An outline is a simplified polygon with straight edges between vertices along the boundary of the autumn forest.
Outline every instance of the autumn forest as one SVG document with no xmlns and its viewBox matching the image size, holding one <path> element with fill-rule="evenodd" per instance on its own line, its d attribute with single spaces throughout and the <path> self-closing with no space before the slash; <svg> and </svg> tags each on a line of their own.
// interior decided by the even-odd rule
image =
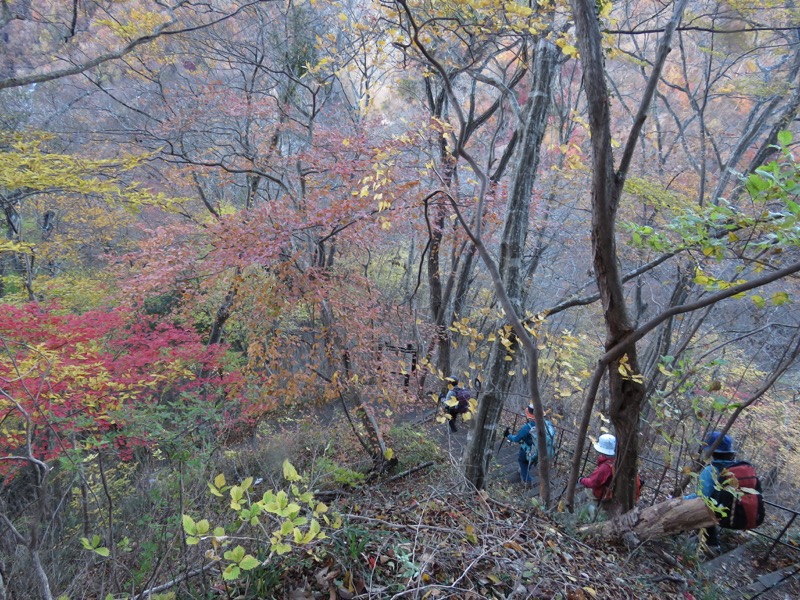
<svg viewBox="0 0 800 600">
<path fill-rule="evenodd" d="M 690 491 L 705 456 L 697 449 L 707 431 L 723 430 L 775 485 L 771 498 L 795 506 L 800 475 L 799 367 L 800 170 L 795 159 L 800 105 L 800 13 L 791 1 L 509 0 L 0 0 L 0 491 L 0 599 L 267 598 L 562 598 L 641 597 L 642 592 L 598 592 L 598 583 L 555 588 L 525 565 L 512 583 L 493 552 L 445 560 L 381 508 L 364 515 L 371 495 L 418 505 L 420 489 L 436 489 L 437 523 L 475 550 L 518 510 L 576 519 L 588 451 L 602 432 L 618 438 L 612 505 L 623 514 L 638 503 L 637 476 L 649 459 L 677 474 L 671 485 L 649 474 L 652 503 Z M 521 425 L 528 404 L 535 414 L 540 457 L 532 499 L 497 473 L 504 426 Z M 454 447 L 438 401 L 452 376 L 473 396 Z M 461 502 L 487 520 L 464 523 L 440 506 Z M 547 459 L 547 420 L 559 429 L 559 459 Z"/>
</svg>

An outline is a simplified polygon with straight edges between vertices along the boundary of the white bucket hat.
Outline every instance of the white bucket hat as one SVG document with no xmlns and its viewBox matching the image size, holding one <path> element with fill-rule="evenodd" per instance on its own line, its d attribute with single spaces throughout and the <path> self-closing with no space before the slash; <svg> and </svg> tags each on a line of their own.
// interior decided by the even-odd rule
<svg viewBox="0 0 800 600">
<path fill-rule="evenodd" d="M 604 434 L 599 437 L 597 442 L 593 444 L 594 447 L 599 453 L 610 456 L 614 456 L 616 452 L 616 437 L 610 434 Z"/>
</svg>

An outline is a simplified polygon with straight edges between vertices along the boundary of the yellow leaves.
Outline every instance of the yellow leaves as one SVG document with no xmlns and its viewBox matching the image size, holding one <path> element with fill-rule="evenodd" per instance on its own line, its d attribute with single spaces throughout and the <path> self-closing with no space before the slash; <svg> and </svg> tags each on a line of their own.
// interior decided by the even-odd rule
<svg viewBox="0 0 800 600">
<path fill-rule="evenodd" d="M 612 8 L 612 0 L 596 0 L 596 4 L 598 8 L 598 17 L 602 19 L 607 19 L 610 15 Z"/>
<path fill-rule="evenodd" d="M 571 58 L 578 58 L 579 54 L 577 48 L 571 44 L 572 40 L 567 37 L 567 34 L 564 34 L 556 40 L 555 44 L 561 49 L 562 53 Z"/>
<path fill-rule="evenodd" d="M 641 384 L 643 383 L 644 379 L 641 374 L 636 374 L 629 362 L 629 356 L 626 354 L 619 359 L 617 369 L 622 378 L 628 380 Z"/>
<path fill-rule="evenodd" d="M 33 255 L 34 253 L 35 245 L 30 243 L 18 242 L 7 240 L 0 240 L 0 252 L 12 252 Z"/>
<path fill-rule="evenodd" d="M 122 22 L 116 19 L 99 19 L 95 21 L 97 25 L 101 25 L 107 28 L 120 38 L 127 41 L 150 35 L 166 21 L 167 17 L 156 12 L 133 8 L 128 11 L 128 22 Z"/>
<path fill-rule="evenodd" d="M 466 540 L 472 544 L 478 544 L 478 539 L 473 525 L 467 524 L 465 527 Z"/>
</svg>

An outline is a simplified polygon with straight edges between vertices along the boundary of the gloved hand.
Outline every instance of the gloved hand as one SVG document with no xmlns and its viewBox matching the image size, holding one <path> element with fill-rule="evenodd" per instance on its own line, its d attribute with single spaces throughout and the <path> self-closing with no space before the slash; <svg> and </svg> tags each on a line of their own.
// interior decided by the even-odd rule
<svg viewBox="0 0 800 600">
<path fill-rule="evenodd" d="M 503 437 L 507 439 L 510 435 L 510 428 L 508 427 L 506 427 L 503 433 Z"/>
</svg>

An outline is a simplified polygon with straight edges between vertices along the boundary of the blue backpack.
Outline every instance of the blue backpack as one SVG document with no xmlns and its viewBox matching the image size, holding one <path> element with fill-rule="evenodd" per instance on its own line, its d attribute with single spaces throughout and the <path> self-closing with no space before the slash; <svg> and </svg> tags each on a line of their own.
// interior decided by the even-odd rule
<svg viewBox="0 0 800 600">
<path fill-rule="evenodd" d="M 534 459 L 538 459 L 538 451 L 535 426 L 530 430 L 529 437 L 530 442 L 523 442 L 521 445 L 525 451 L 528 462 L 532 462 Z M 546 438 L 546 446 L 548 459 L 552 461 L 555 451 L 555 438 L 556 432 L 554 427 L 549 420 L 545 420 Z"/>
</svg>

